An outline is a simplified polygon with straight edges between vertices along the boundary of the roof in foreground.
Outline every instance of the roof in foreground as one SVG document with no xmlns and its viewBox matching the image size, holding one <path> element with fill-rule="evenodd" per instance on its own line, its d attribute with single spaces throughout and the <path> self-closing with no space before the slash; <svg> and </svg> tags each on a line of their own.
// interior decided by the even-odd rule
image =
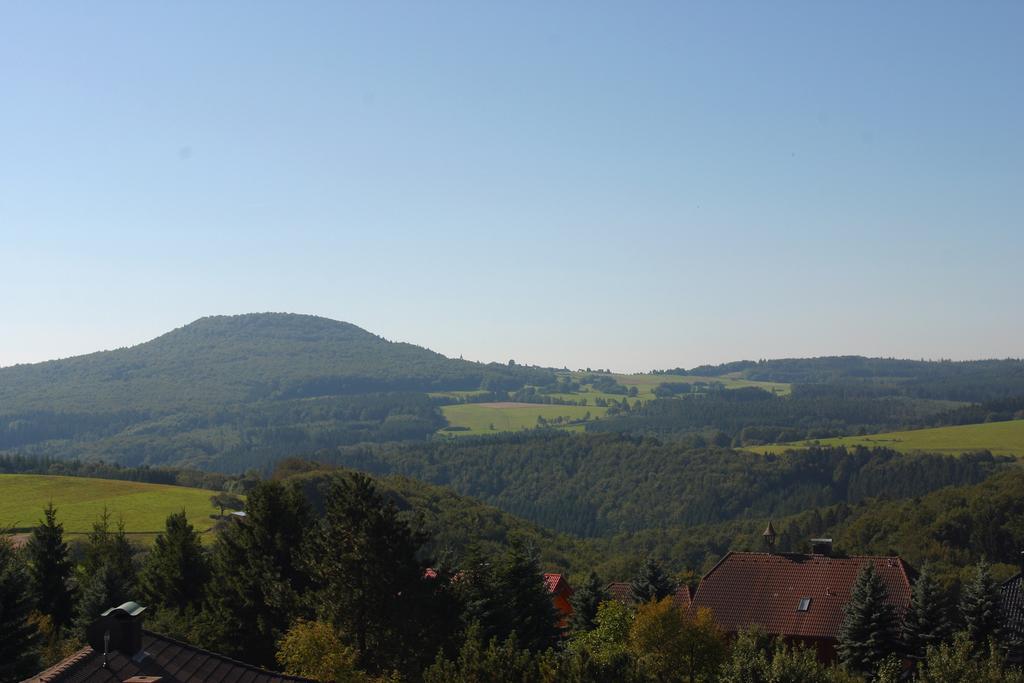
<svg viewBox="0 0 1024 683">
<path fill-rule="evenodd" d="M 103 655 L 87 646 L 49 669 L 29 679 L 24 683 L 89 682 L 121 682 L 136 677 L 158 677 L 160 683 L 188 683 L 202 681 L 231 681 L 237 683 L 280 683 L 293 682 L 308 683 L 311 679 L 290 676 L 265 670 L 144 630 L 142 637 L 143 652 L 147 654 L 138 662 L 121 653 L 108 654 L 108 668 L 102 668 Z"/>
<path fill-rule="evenodd" d="M 757 625 L 769 633 L 796 637 L 832 639 L 837 636 L 845 608 L 858 575 L 865 565 L 872 564 L 887 588 L 889 602 L 901 613 L 909 603 L 912 571 L 900 558 L 872 556 L 839 557 L 799 554 L 730 552 L 703 578 L 693 599 L 692 607 L 710 609 L 718 625 L 726 631 L 734 632 Z"/>
</svg>

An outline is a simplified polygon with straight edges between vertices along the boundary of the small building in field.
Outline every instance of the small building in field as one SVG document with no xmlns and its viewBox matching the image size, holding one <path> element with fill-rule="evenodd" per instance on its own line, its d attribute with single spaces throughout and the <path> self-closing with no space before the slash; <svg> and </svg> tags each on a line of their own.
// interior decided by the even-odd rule
<svg viewBox="0 0 1024 683">
<path fill-rule="evenodd" d="M 605 589 L 611 599 L 625 605 L 635 605 L 635 600 L 630 582 L 610 582 Z M 689 610 L 692 599 L 692 593 L 689 586 L 683 585 L 678 588 L 673 596 L 673 600 L 677 607 L 684 610 Z"/>
<path fill-rule="evenodd" d="M 558 573 L 544 573 L 544 581 L 546 586 L 552 597 L 553 603 L 559 614 L 558 626 L 565 629 L 568 625 L 568 621 L 573 611 L 570 599 L 574 592 L 568 582 L 562 574 Z"/>
<path fill-rule="evenodd" d="M 821 660 L 832 661 L 836 656 L 837 638 L 847 604 L 858 576 L 866 565 L 872 564 L 886 586 L 889 601 L 900 619 L 910 603 L 913 570 L 898 557 L 872 556 L 834 557 L 828 552 L 814 553 L 730 552 L 703 577 L 692 601 L 691 610 L 708 609 L 721 629 L 731 635 L 752 627 L 758 627 L 767 634 L 780 636 L 789 642 L 796 642 L 815 647 Z"/>
</svg>

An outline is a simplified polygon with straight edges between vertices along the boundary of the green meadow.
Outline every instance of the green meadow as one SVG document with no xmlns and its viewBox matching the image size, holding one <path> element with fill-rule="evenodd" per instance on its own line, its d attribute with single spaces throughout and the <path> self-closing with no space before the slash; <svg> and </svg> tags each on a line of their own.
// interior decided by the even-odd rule
<svg viewBox="0 0 1024 683">
<path fill-rule="evenodd" d="M 767 382 L 733 378 L 725 376 L 717 377 L 712 377 L 681 375 L 662 375 L 640 374 L 624 375 L 616 374 L 612 376 L 621 384 L 628 387 L 635 385 L 638 389 L 638 397 L 644 399 L 653 398 L 653 390 L 662 383 L 721 383 L 727 389 L 736 389 L 746 387 L 757 387 L 779 395 L 788 395 L 791 388 L 789 384 L 774 382 Z"/>
<path fill-rule="evenodd" d="M 450 426 L 466 428 L 458 431 L 441 431 L 445 434 L 481 434 L 532 429 L 538 427 L 538 416 L 551 422 L 560 417 L 565 421 L 581 420 L 589 413 L 592 418 L 597 418 L 607 411 L 603 408 L 588 406 L 576 406 L 505 402 L 499 403 L 471 403 L 443 406 L 441 409 Z M 583 425 L 563 425 L 554 424 L 550 426 L 581 429 Z"/>
<path fill-rule="evenodd" d="M 43 509 L 52 501 L 67 535 L 72 538 L 86 534 L 105 508 L 109 510 L 113 522 L 123 518 L 126 531 L 145 543 L 163 530 L 167 516 L 184 509 L 189 520 L 199 532 L 210 531 L 214 521 L 209 515 L 219 513 L 208 500 L 214 491 L 184 487 L 92 478 L 42 475 L 0 474 L 0 527 L 22 532 L 38 523 L 43 516 Z"/>
<path fill-rule="evenodd" d="M 1024 420 L 1009 421 L 894 432 L 852 437 L 844 437 L 760 446 L 749 446 L 745 451 L 778 453 L 793 449 L 805 448 L 812 445 L 886 447 L 902 452 L 930 452 L 954 454 L 984 450 L 988 450 L 997 455 L 1015 455 L 1024 456 Z"/>
</svg>

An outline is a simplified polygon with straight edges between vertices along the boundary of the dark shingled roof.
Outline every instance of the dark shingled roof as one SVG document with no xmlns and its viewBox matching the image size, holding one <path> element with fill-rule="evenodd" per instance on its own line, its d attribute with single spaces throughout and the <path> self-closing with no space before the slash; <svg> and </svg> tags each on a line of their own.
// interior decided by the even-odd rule
<svg viewBox="0 0 1024 683">
<path fill-rule="evenodd" d="M 611 599 L 626 605 L 631 605 L 635 603 L 630 582 L 612 582 L 607 585 L 605 590 L 610 595 Z M 673 597 L 676 605 L 684 610 L 689 609 L 691 601 L 691 595 L 690 588 L 685 585 L 677 589 Z"/>
<path fill-rule="evenodd" d="M 1021 644 L 1024 639 L 1024 573 L 1019 573 L 1002 584 L 1001 588 L 1002 608 L 1007 629 L 1010 633 L 1011 641 L 1016 641 L 1012 654 L 1015 661 L 1020 661 L 1024 656 L 1024 645 Z"/>
<path fill-rule="evenodd" d="M 160 683 L 180 683 L 204 681 L 218 681 L 237 683 L 281 683 L 292 682 L 309 683 L 312 679 L 290 676 L 265 670 L 144 630 L 142 634 L 143 651 L 147 654 L 138 662 L 118 652 L 108 655 L 109 668 L 102 668 L 103 655 L 88 646 L 54 666 L 22 683 L 44 683 L 121 682 L 136 677 L 159 677 Z"/>
<path fill-rule="evenodd" d="M 692 601 L 693 609 L 709 609 L 718 625 L 727 632 L 735 632 L 757 625 L 768 633 L 791 637 L 815 639 L 833 639 L 837 636 L 852 588 L 861 569 L 869 563 L 874 565 L 888 591 L 888 602 L 896 607 L 900 617 L 910 602 L 912 570 L 898 557 L 837 557 L 803 554 L 730 552 L 703 578 Z M 799 610 L 803 598 L 811 598 L 804 611 Z"/>
</svg>

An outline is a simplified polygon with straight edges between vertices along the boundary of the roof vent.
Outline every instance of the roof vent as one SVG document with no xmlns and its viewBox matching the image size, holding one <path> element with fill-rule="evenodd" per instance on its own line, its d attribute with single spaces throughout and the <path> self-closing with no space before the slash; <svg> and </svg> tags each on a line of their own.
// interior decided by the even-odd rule
<svg viewBox="0 0 1024 683">
<path fill-rule="evenodd" d="M 102 613 L 99 619 L 91 624 L 87 631 L 87 640 L 94 650 L 106 654 L 113 651 L 119 652 L 129 657 L 137 656 L 142 650 L 142 614 L 146 609 L 134 602 L 126 602 L 119 606 L 109 609 Z"/>
<path fill-rule="evenodd" d="M 833 548 L 833 538 L 812 538 L 810 541 L 812 554 L 828 556 L 831 556 Z"/>
</svg>

